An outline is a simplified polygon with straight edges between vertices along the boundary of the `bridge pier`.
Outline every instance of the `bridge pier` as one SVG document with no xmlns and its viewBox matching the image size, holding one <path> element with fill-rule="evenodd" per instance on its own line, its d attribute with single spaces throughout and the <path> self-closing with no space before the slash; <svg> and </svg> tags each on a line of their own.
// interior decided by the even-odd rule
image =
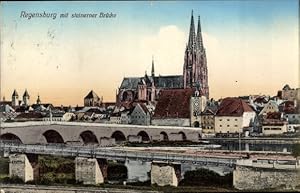
<svg viewBox="0 0 300 193">
<path fill-rule="evenodd" d="M 151 169 L 151 184 L 156 184 L 159 186 L 173 186 L 177 187 L 181 177 L 181 168 L 180 170 L 181 165 L 179 164 L 172 164 L 160 162 L 152 162 Z"/>
<path fill-rule="evenodd" d="M 75 177 L 76 181 L 81 182 L 84 184 L 99 184 L 104 183 L 104 177 L 97 160 L 96 158 L 90 158 L 76 157 L 75 160 Z M 107 171 L 107 167 L 106 166 L 106 171 Z M 107 176 L 107 172 L 106 173 L 105 175 Z"/>
<path fill-rule="evenodd" d="M 34 179 L 34 166 L 33 168 L 26 154 L 11 154 L 9 157 L 9 176 L 10 178 L 14 177 L 18 177 L 22 179 L 25 183 Z"/>
</svg>

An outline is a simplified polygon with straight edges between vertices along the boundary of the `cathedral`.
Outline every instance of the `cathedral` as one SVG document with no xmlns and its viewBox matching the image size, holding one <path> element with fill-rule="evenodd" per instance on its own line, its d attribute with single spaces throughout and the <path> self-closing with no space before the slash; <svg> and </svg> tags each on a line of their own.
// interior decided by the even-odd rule
<svg viewBox="0 0 300 193">
<path fill-rule="evenodd" d="M 191 18 L 189 37 L 188 42 L 186 47 L 185 52 L 183 68 L 183 75 L 161 76 L 156 76 L 155 73 L 154 61 L 152 57 L 152 64 L 151 75 L 147 75 L 147 73 L 142 77 L 125 77 L 122 82 L 117 92 L 116 97 L 116 101 L 118 104 L 123 103 L 129 103 L 135 101 L 148 101 L 155 102 L 158 100 L 159 94 L 161 90 L 170 89 L 195 88 L 198 84 L 200 94 L 208 99 L 209 97 L 208 77 L 207 64 L 205 49 L 203 44 L 200 20 L 200 15 L 198 18 L 197 34 L 195 28 L 193 12 L 192 11 Z"/>
</svg>

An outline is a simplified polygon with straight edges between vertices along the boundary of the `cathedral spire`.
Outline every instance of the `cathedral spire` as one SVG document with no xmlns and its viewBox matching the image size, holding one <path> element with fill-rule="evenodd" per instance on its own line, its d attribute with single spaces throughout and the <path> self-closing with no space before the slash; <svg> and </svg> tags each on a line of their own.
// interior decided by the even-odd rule
<svg viewBox="0 0 300 193">
<path fill-rule="evenodd" d="M 203 44 L 202 35 L 201 28 L 200 19 L 200 15 L 198 16 L 198 20 L 197 35 L 196 39 L 197 41 L 197 47 L 202 51 L 204 47 Z"/>
<path fill-rule="evenodd" d="M 152 55 L 152 63 L 151 76 L 154 77 L 155 76 L 154 65 L 154 57 Z"/>
<path fill-rule="evenodd" d="M 188 48 L 194 48 L 196 44 L 196 39 L 195 28 L 194 24 L 193 9 L 191 15 L 191 19 L 190 30 L 189 35 Z"/>
</svg>

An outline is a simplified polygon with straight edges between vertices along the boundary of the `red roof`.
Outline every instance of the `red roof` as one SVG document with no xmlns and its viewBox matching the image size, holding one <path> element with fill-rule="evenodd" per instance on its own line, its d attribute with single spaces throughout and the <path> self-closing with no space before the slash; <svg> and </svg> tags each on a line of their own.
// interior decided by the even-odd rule
<svg viewBox="0 0 300 193">
<path fill-rule="evenodd" d="M 268 113 L 267 114 L 266 119 L 279 119 L 280 121 L 282 113 L 280 112 L 270 112 Z"/>
<path fill-rule="evenodd" d="M 193 93 L 192 89 L 170 89 L 168 90 L 162 90 L 160 93 L 159 99 L 157 104 L 155 110 L 153 118 L 189 118 L 190 116 L 190 107 L 189 109 L 190 103 L 190 99 Z"/>
<path fill-rule="evenodd" d="M 216 115 L 219 116 L 242 116 L 244 112 L 254 112 L 253 110 L 246 102 L 239 98 L 229 97 L 224 99 L 223 99 L 217 111 Z"/>
<path fill-rule="evenodd" d="M 286 121 L 285 120 L 281 118 L 282 113 L 280 112 L 269 112 L 266 117 L 265 117 L 263 121 L 263 125 L 284 125 L 284 124 L 288 122 Z"/>
</svg>

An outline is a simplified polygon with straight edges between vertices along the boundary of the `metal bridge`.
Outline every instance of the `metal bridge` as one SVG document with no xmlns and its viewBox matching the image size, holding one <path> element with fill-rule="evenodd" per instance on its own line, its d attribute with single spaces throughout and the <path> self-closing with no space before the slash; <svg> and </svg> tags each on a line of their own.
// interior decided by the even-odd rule
<svg viewBox="0 0 300 193">
<path fill-rule="evenodd" d="M 236 160 L 240 158 L 238 155 L 234 156 L 230 156 L 222 155 L 224 156 L 217 155 L 215 156 L 183 152 L 172 152 L 150 151 L 136 150 L 128 148 L 112 147 L 83 146 L 70 146 L 57 144 L 53 145 L 49 144 L 45 145 L 35 145 L 0 142 L 0 148 L 5 154 L 16 153 L 32 154 L 49 155 L 61 156 L 80 157 L 86 157 L 125 161 L 126 160 L 138 160 L 147 162 L 158 161 L 156 162 L 177 163 L 190 163 L 196 165 L 225 165 L 230 167 L 234 167 L 236 163 Z"/>
<path fill-rule="evenodd" d="M 132 160 L 137 160 L 147 162 L 159 162 L 179 164 L 184 163 L 194 165 L 203 165 L 222 166 L 233 167 L 237 164 L 238 160 L 244 159 L 248 159 L 251 154 L 251 159 L 272 162 L 284 161 L 285 162 L 295 162 L 295 159 L 288 153 L 260 152 L 238 152 L 219 150 L 204 150 L 190 149 L 185 151 L 181 148 L 172 147 L 172 149 L 159 148 L 133 147 L 101 147 L 94 145 L 85 145 L 79 146 L 79 145 L 53 144 L 23 144 L 10 141 L 4 141 L 0 140 L 0 151 L 3 151 L 6 155 L 14 153 L 34 154 L 76 157 L 81 157 L 96 158 L 121 161 Z"/>
</svg>

